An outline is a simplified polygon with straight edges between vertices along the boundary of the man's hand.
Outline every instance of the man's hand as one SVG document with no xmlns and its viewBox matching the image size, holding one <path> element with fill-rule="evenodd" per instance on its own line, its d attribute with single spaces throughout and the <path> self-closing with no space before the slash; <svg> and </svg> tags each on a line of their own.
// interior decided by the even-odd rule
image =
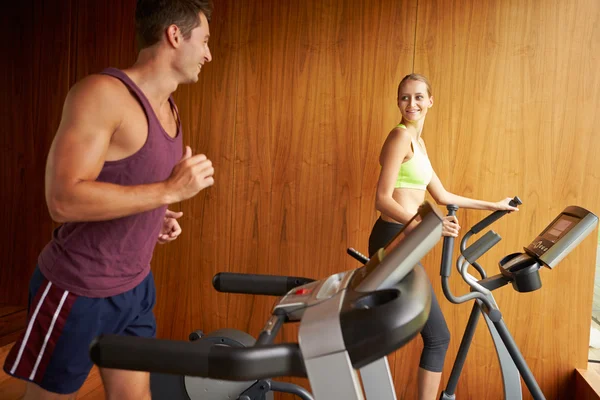
<svg viewBox="0 0 600 400">
<path fill-rule="evenodd" d="M 214 169 L 210 160 L 203 154 L 192 155 L 191 147 L 186 146 L 185 152 L 181 160 L 175 166 L 170 177 L 166 182 L 167 186 L 167 191 L 170 197 L 168 204 L 179 202 L 190 198 L 194 196 L 202 190 L 214 184 Z"/>
<path fill-rule="evenodd" d="M 177 219 L 181 217 L 184 214 L 181 212 L 175 212 L 167 209 L 164 219 L 162 228 L 159 234 L 158 239 L 158 243 L 162 244 L 170 242 L 176 239 L 182 231 Z"/>
</svg>

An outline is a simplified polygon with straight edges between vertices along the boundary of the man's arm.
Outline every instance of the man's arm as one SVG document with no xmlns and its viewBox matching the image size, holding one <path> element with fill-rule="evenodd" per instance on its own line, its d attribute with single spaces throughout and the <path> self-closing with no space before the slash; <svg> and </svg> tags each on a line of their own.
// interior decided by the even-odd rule
<svg viewBox="0 0 600 400">
<path fill-rule="evenodd" d="M 119 107 L 114 104 L 116 88 L 111 80 L 101 76 L 90 76 L 75 85 L 66 98 L 61 122 L 57 133 L 50 149 L 46 169 L 46 199 L 51 216 L 56 222 L 108 220 L 142 212 L 189 198 L 214 182 L 212 176 L 214 171 L 210 162 L 204 155 L 191 156 L 191 150 L 186 147 L 186 154 L 167 181 L 146 185 L 126 186 L 96 181 L 104 163 L 113 133 L 119 128 L 123 116 Z"/>
</svg>

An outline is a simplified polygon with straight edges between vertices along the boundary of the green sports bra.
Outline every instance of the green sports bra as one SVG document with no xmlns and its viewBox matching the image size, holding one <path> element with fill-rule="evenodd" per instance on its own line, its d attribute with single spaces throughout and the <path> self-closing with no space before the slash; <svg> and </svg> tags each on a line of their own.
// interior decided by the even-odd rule
<svg viewBox="0 0 600 400">
<path fill-rule="evenodd" d="M 426 190 L 427 186 L 431 180 L 433 175 L 433 168 L 427 156 L 419 144 L 412 137 L 411 140 L 413 151 L 413 157 L 407 161 L 403 162 L 400 167 L 399 173 L 396 181 L 395 188 L 406 188 Z M 405 130 L 407 128 L 402 124 L 397 125 Z"/>
</svg>

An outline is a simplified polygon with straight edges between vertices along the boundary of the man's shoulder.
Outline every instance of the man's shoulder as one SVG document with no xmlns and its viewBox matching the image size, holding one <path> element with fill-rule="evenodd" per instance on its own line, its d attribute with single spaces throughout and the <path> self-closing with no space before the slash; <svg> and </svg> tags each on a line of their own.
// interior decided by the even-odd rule
<svg viewBox="0 0 600 400">
<path fill-rule="evenodd" d="M 128 90 L 120 80 L 113 76 L 98 73 L 87 75 L 72 86 L 69 92 L 70 96 L 93 96 L 98 99 L 114 100 L 128 94 Z"/>
<path fill-rule="evenodd" d="M 114 77 L 102 74 L 91 74 L 81 79 L 72 86 L 65 100 L 63 113 L 70 119 L 79 120 L 83 115 L 85 121 L 101 121 L 112 126 L 118 125 L 122 119 L 127 105 L 127 97 L 131 97 L 125 85 Z"/>
</svg>

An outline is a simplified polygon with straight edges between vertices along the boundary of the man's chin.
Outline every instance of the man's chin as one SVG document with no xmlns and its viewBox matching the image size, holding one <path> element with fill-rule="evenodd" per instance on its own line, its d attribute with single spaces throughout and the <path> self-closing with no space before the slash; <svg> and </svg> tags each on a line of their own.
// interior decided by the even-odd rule
<svg viewBox="0 0 600 400">
<path fill-rule="evenodd" d="M 199 80 L 199 76 L 197 75 L 193 75 L 184 83 L 189 84 L 197 83 Z"/>
</svg>

